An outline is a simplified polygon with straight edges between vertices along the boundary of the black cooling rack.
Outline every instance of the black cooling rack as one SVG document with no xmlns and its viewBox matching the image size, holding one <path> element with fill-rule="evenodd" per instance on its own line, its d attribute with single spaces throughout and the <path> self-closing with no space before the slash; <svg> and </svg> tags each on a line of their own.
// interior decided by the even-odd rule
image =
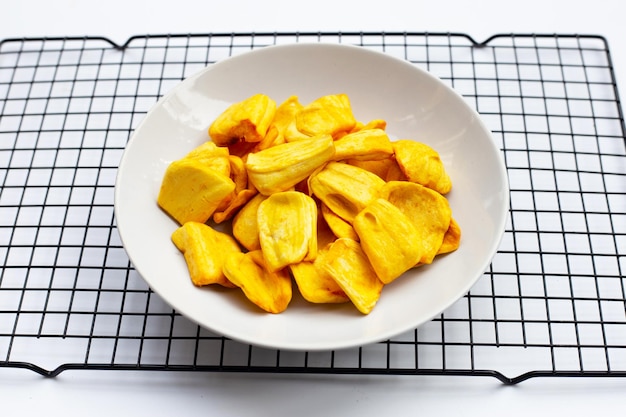
<svg viewBox="0 0 626 417">
<path fill-rule="evenodd" d="M 573 35 L 496 35 L 480 43 L 463 34 L 393 33 L 284 33 L 276 34 L 213 34 L 136 36 L 119 46 L 105 38 L 6 39 L 0 43 L 0 332 L 0 367 L 25 368 L 50 377 L 70 369 L 115 369 L 293 373 L 491 376 L 509 384 L 540 376 L 626 376 L 626 161 L 624 120 L 607 42 L 601 36 Z M 252 347 L 213 334 L 177 314 L 146 286 L 129 262 L 118 237 L 113 211 L 115 171 L 130 134 L 157 99 L 187 76 L 223 58 L 268 45 L 303 41 L 354 44 L 400 57 L 434 73 L 462 94 L 482 115 L 500 147 L 508 169 L 511 189 L 510 217 L 500 249 L 488 270 L 466 296 L 425 326 L 384 342 L 335 352 L 282 352 Z"/>
</svg>

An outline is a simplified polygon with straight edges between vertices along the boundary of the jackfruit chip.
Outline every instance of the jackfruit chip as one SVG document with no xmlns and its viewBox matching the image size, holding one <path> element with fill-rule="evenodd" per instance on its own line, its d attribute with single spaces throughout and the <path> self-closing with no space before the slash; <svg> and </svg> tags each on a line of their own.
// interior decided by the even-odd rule
<svg viewBox="0 0 626 417">
<path fill-rule="evenodd" d="M 227 279 L 222 270 L 227 255 L 233 253 L 241 253 L 241 249 L 233 237 L 227 234 L 220 232 L 205 224 L 191 221 L 186 223 L 174 231 L 171 237 L 174 245 L 183 253 L 190 275 L 191 280 L 195 286 L 203 286 L 211 284 L 218 284 L 233 289 L 234 285 Z"/>
<path fill-rule="evenodd" d="M 451 210 L 447 199 L 436 191 L 418 184 L 404 181 L 390 181 L 383 186 L 380 191 L 380 197 L 387 200 L 400 209 L 414 226 L 418 233 L 415 239 L 422 244 L 424 249 L 418 263 L 425 264 L 430 264 L 442 245 L 445 235 L 449 228 L 451 219 Z"/>
<path fill-rule="evenodd" d="M 289 268 L 299 290 L 304 299 L 313 303 L 343 303 L 350 300 L 333 278 L 328 275 L 319 265 L 322 258 L 322 253 L 313 261 L 305 261 L 295 264 L 290 265 Z"/>
<path fill-rule="evenodd" d="M 210 141 L 207 141 L 193 149 L 183 158 L 186 159 L 194 159 L 204 164 L 208 168 L 215 172 L 228 177 L 231 175 L 229 157 L 229 152 L 227 148 L 219 147 Z"/>
<path fill-rule="evenodd" d="M 287 269 L 273 272 L 269 271 L 264 263 L 263 256 L 260 251 L 253 251 L 245 253 L 238 253 L 230 254 L 226 257 L 223 268 L 224 275 L 235 285 L 240 288 L 248 299 L 266 312 L 277 314 L 285 310 L 290 302 L 292 297 L 292 289 L 291 278 Z"/>
<path fill-rule="evenodd" d="M 241 208 L 233 218 L 232 225 L 232 232 L 237 241 L 249 251 L 260 250 L 258 219 L 257 214 L 259 205 L 268 197 L 261 194 L 257 194 Z"/>
<path fill-rule="evenodd" d="M 346 221 L 329 209 L 326 205 L 322 203 L 319 211 L 321 212 L 323 218 L 330 229 L 336 238 L 343 238 L 341 237 L 349 238 L 356 241 L 359 241 L 359 238 L 352 225 Z"/>
<path fill-rule="evenodd" d="M 319 267 L 324 269 L 335 281 L 361 313 L 368 314 L 372 311 L 379 299 L 384 285 L 377 276 L 371 264 L 359 243 L 347 238 L 340 238 L 335 241 L 324 254 L 319 261 Z"/>
<path fill-rule="evenodd" d="M 294 263 L 314 259 L 317 255 L 317 205 L 312 198 L 302 193 L 294 191 L 287 191 L 273 194 L 259 204 L 257 215 L 260 245 L 269 271 L 276 271 Z"/>
<path fill-rule="evenodd" d="M 199 160 L 192 158 L 184 158 L 173 162 L 166 169 L 157 198 L 157 202 L 160 207 L 182 225 L 190 220 L 204 223 L 210 218 L 225 198 L 229 197 L 235 188 L 235 183 L 228 177 L 214 171 Z"/>
<path fill-rule="evenodd" d="M 355 217 L 353 226 L 360 239 L 361 246 L 371 263 L 379 279 L 386 284 L 390 283 L 419 262 L 424 251 L 421 243 L 418 239 L 418 232 L 408 218 L 403 214 L 401 210 L 386 200 L 380 198 L 373 201 Z"/>
<path fill-rule="evenodd" d="M 393 146 L 397 162 L 409 181 L 417 183 L 437 191 L 442 194 L 446 194 L 451 190 L 452 184 L 438 153 L 426 144 L 410 140 L 404 139 L 393 142 Z"/>
<path fill-rule="evenodd" d="M 229 155 L 227 148 L 217 146 L 215 143 L 209 140 L 209 141 L 204 142 L 187 153 L 186 158 L 208 159 L 215 157 L 228 157 Z"/>
<path fill-rule="evenodd" d="M 367 129 L 345 135 L 335 141 L 335 153 L 333 160 L 337 161 L 349 159 L 358 160 L 380 160 L 388 158 L 394 154 L 394 150 L 387 134 L 382 129 Z"/>
<path fill-rule="evenodd" d="M 323 96 L 306 105 L 298 111 L 295 118 L 297 130 L 309 136 L 323 135 L 327 134 L 334 137 L 340 133 L 350 131 L 356 124 L 348 96 L 344 94 L 336 94 Z"/>
<path fill-rule="evenodd" d="M 340 162 L 329 162 L 325 167 L 309 177 L 308 183 L 310 191 L 331 210 L 350 224 L 358 212 L 376 198 L 380 188 L 386 183 L 381 178 L 374 174 L 361 168 Z"/>
<path fill-rule="evenodd" d="M 250 180 L 260 193 L 268 195 L 272 193 L 288 190 L 301 181 L 305 179 L 319 167 L 326 163 L 334 154 L 334 145 L 331 135 L 322 135 L 298 141 L 281 144 L 256 153 L 249 154 L 246 161 L 246 167 Z"/>
<path fill-rule="evenodd" d="M 230 199 L 228 205 L 222 210 L 214 212 L 213 216 L 213 220 L 218 224 L 222 223 L 225 221 L 232 219 L 234 215 L 254 197 L 258 192 L 253 189 L 244 189 L 234 195 L 232 199 Z"/>
<path fill-rule="evenodd" d="M 385 130 L 387 125 L 386 121 L 382 119 L 374 119 L 364 124 L 359 130 L 378 129 Z"/>
<path fill-rule="evenodd" d="M 238 155 L 242 158 L 245 159 L 249 153 L 253 153 L 261 151 L 286 142 L 282 133 L 273 125 L 271 125 L 263 139 L 259 142 L 255 143 L 255 146 L 248 150 L 248 152 L 242 155 Z"/>
<path fill-rule="evenodd" d="M 461 230 L 459 225 L 455 219 L 451 217 L 449 227 L 444 236 L 442 244 L 437 254 L 442 254 L 449 253 L 454 251 L 458 248 L 460 244 L 461 234 Z"/>
<path fill-rule="evenodd" d="M 279 133 L 285 136 L 289 136 L 286 133 L 292 124 L 295 128 L 295 116 L 303 107 L 297 96 L 290 96 L 277 107 L 273 121 L 271 126 L 275 127 Z"/>
<path fill-rule="evenodd" d="M 321 204 L 321 208 L 318 204 L 317 227 L 317 234 L 318 256 L 320 250 L 322 250 L 337 239 L 337 237 L 330 227 L 323 214 L 322 211 L 323 204 Z"/>
<path fill-rule="evenodd" d="M 260 142 L 266 134 L 276 112 L 276 102 L 264 94 L 257 94 L 231 105 L 218 116 L 213 122 L 209 128 L 208 132 L 213 141 L 219 146 L 230 146 L 240 142 Z"/>
</svg>

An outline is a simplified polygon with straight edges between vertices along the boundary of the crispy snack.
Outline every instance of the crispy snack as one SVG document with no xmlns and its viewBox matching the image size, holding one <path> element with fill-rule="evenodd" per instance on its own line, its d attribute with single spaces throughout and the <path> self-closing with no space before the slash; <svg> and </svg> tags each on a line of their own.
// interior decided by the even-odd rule
<svg viewBox="0 0 626 417">
<path fill-rule="evenodd" d="M 208 132 L 213 142 L 219 146 L 231 146 L 241 142 L 260 142 L 266 134 L 276 112 L 276 102 L 264 94 L 256 94 L 242 101 L 231 105 L 222 113 L 216 118 L 209 128 Z"/>
<path fill-rule="evenodd" d="M 317 207 L 315 201 L 305 194 L 294 191 L 288 191 L 273 194 L 259 204 L 257 215 L 260 245 L 267 267 L 270 271 L 277 271 L 291 264 L 314 259 L 317 255 Z"/>
<path fill-rule="evenodd" d="M 396 160 L 409 181 L 417 183 L 437 191 L 442 194 L 446 194 L 451 190 L 452 184 L 438 153 L 428 145 L 410 140 L 404 139 L 393 142 L 393 146 Z"/>
<path fill-rule="evenodd" d="M 290 142 L 296 140 L 305 139 L 311 136 L 298 131 L 296 124 L 296 115 L 303 107 L 297 96 L 291 96 L 277 107 L 275 116 L 271 126 L 277 129 L 278 134 L 282 137 L 284 142 Z"/>
<path fill-rule="evenodd" d="M 191 158 L 184 158 L 173 162 L 167 168 L 162 182 L 157 200 L 158 205 L 181 225 L 189 221 L 194 221 L 205 223 L 213 214 L 225 198 L 229 197 L 235 188 L 235 183 L 227 176 L 214 170 L 208 165 L 197 159 Z"/>
<path fill-rule="evenodd" d="M 317 230 L 318 252 L 325 249 L 329 245 L 335 241 L 337 237 L 330 227 L 325 218 L 322 212 L 322 208 L 323 204 L 319 203 L 318 205 L 317 226 Z"/>
<path fill-rule="evenodd" d="M 197 286 L 203 286 L 211 284 L 217 284 L 234 289 L 233 284 L 227 279 L 222 270 L 226 257 L 233 253 L 242 253 L 235 239 L 230 235 L 217 231 L 206 224 L 190 221 L 174 231 L 171 237 L 174 244 L 183 253 L 193 284 Z"/>
<path fill-rule="evenodd" d="M 246 204 L 240 209 L 233 219 L 232 226 L 233 235 L 239 242 L 243 246 L 250 251 L 261 249 L 259 238 L 259 231 L 257 213 L 259 205 L 268 197 L 261 194 L 257 194 Z"/>
<path fill-rule="evenodd" d="M 461 230 L 459 225 L 455 219 L 451 217 L 449 227 L 444 236 L 442 244 L 437 254 L 442 254 L 449 253 L 454 251 L 458 248 L 460 244 L 461 234 Z"/>
<path fill-rule="evenodd" d="M 377 276 L 371 264 L 359 243 L 347 238 L 340 238 L 335 241 L 323 255 L 319 262 L 319 266 L 325 270 L 345 293 L 360 312 L 367 315 L 372 311 L 380 296 L 384 285 Z"/>
<path fill-rule="evenodd" d="M 333 234 L 338 238 L 346 237 L 359 242 L 359 237 L 355 231 L 352 225 L 346 221 L 336 214 L 324 204 L 322 203 L 319 211 L 322 215 Z"/>
<path fill-rule="evenodd" d="M 378 192 L 385 183 L 380 177 L 361 168 L 338 162 L 330 162 L 321 170 L 311 176 L 308 183 L 310 191 L 331 210 L 350 224 L 356 215 L 366 206 L 377 197 Z"/>
<path fill-rule="evenodd" d="M 227 177 L 231 177 L 231 164 L 229 159 L 230 157 L 229 152 L 227 148 L 219 147 L 214 143 L 210 141 L 207 141 L 195 148 L 186 155 L 185 158 L 193 159 L 205 165 L 212 170 Z"/>
<path fill-rule="evenodd" d="M 253 251 L 245 253 L 235 253 L 227 256 L 224 264 L 223 271 L 225 275 L 233 284 L 242 289 L 246 297 L 256 305 L 265 311 L 271 313 L 279 313 L 285 310 L 290 302 L 292 297 L 292 290 L 291 279 L 287 269 L 274 272 L 269 271 L 264 262 L 263 254 L 259 251 Z"/>
<path fill-rule="evenodd" d="M 337 283 L 320 265 L 323 259 L 322 253 L 313 261 L 305 261 L 295 264 L 289 266 L 292 275 L 303 298 L 308 301 L 314 303 L 343 303 L 350 300 L 345 293 Z"/>
<path fill-rule="evenodd" d="M 246 163 L 246 168 L 251 182 L 260 193 L 267 195 L 274 193 L 288 190 L 306 178 L 318 168 L 328 161 L 334 154 L 334 147 L 332 137 L 328 135 L 323 135 L 297 141 L 281 144 L 259 152 L 249 154 Z"/>
<path fill-rule="evenodd" d="M 380 193 L 380 197 L 385 199 L 400 209 L 414 226 L 418 233 L 415 238 L 423 247 L 422 256 L 417 260 L 421 264 L 430 264 L 441 248 L 445 235 L 449 229 L 451 218 L 451 211 L 447 199 L 437 192 L 428 188 L 415 183 L 399 181 L 390 181 L 383 186 Z"/>
<path fill-rule="evenodd" d="M 338 94 L 323 96 L 306 105 L 296 113 L 295 117 L 297 130 L 309 136 L 323 135 L 326 134 L 336 137 L 351 131 L 356 126 L 356 120 L 352 112 L 351 105 L 348 96 L 344 94 Z"/>
<path fill-rule="evenodd" d="M 259 192 L 249 184 L 247 172 L 241 158 L 231 154 L 228 158 L 230 166 L 231 178 L 235 184 L 235 188 L 229 197 L 224 199 L 222 203 L 213 214 L 213 220 L 218 224 L 231 219 L 236 213 L 243 206 Z"/>
<path fill-rule="evenodd" d="M 346 135 L 335 141 L 335 153 L 333 160 L 337 161 L 346 160 L 380 160 L 388 158 L 394 154 L 394 150 L 387 134 L 382 129 L 366 129 L 351 133 Z"/>
<path fill-rule="evenodd" d="M 356 232 L 360 238 L 361 245 L 378 277 L 383 283 L 388 284 L 405 272 L 416 265 L 423 255 L 424 249 L 418 233 L 409 218 L 398 208 L 386 200 L 380 198 L 375 200 L 364 209 L 355 217 L 353 225 Z"/>
</svg>

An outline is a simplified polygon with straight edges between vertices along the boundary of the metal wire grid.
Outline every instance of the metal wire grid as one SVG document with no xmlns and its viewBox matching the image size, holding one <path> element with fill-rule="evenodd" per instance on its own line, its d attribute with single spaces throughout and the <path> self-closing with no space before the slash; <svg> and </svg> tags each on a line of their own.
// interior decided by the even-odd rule
<svg viewBox="0 0 626 417">
<path fill-rule="evenodd" d="M 205 371 L 376 374 L 488 375 L 512 384 L 536 376 L 626 376 L 626 182 L 626 155 L 623 117 L 608 47 L 603 37 L 579 35 L 497 35 L 480 44 L 464 34 L 395 33 L 281 33 L 136 36 L 120 46 L 104 38 L 8 39 L 0 44 L 0 263 L 0 366 L 25 368 L 52 377 L 68 369 L 192 370 Z M 383 343 L 334 352 L 290 352 L 261 349 L 229 340 L 195 325 L 171 309 L 147 287 L 131 266 L 118 237 L 113 212 L 113 191 L 116 168 L 131 132 L 156 100 L 185 77 L 218 60 L 266 45 L 306 41 L 356 44 L 402 58 L 439 76 L 481 113 L 503 151 L 511 186 L 510 220 L 498 254 L 472 291 L 433 321 Z"/>
</svg>

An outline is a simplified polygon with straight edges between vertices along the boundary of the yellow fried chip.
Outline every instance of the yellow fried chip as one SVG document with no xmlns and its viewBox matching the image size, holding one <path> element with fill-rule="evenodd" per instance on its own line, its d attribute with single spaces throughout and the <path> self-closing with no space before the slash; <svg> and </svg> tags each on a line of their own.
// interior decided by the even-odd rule
<svg viewBox="0 0 626 417">
<path fill-rule="evenodd" d="M 285 143 L 285 139 L 283 134 L 273 125 L 271 125 L 263 139 L 259 142 L 255 143 L 255 146 L 248 150 L 243 154 L 239 155 L 242 159 L 246 159 L 248 154 L 258 152 L 262 150 L 267 149 L 280 144 Z"/>
<path fill-rule="evenodd" d="M 359 241 L 359 238 L 352 225 L 346 221 L 329 209 L 326 205 L 322 203 L 320 209 L 321 214 L 327 225 L 330 229 L 336 238 L 341 238 L 343 237 L 353 239 L 351 240 Z"/>
<path fill-rule="evenodd" d="M 267 197 L 261 194 L 256 194 L 250 201 L 242 207 L 234 217 L 232 223 L 232 229 L 233 235 L 243 247 L 250 251 L 261 249 L 259 238 L 259 232 L 257 212 L 259 206 Z"/>
<path fill-rule="evenodd" d="M 330 227 L 322 212 L 323 203 L 321 208 L 318 204 L 317 229 L 318 253 L 319 256 L 319 251 L 322 250 L 337 239 L 337 237 Z"/>
<path fill-rule="evenodd" d="M 419 240 L 418 232 L 404 213 L 397 207 L 388 201 L 380 198 L 371 203 L 355 217 L 353 225 L 356 232 L 360 238 L 361 246 L 368 258 L 379 279 L 386 284 L 390 283 L 419 262 L 423 255 L 424 249 L 422 244 Z"/>
<path fill-rule="evenodd" d="M 297 129 L 295 116 L 303 107 L 297 96 L 291 96 L 283 102 L 277 107 L 274 119 L 273 120 L 272 125 L 283 138 L 286 142 L 311 137 L 298 131 Z"/>
<path fill-rule="evenodd" d="M 417 183 L 432 189 L 442 194 L 446 194 L 451 190 L 452 184 L 438 153 L 426 144 L 410 140 L 404 139 L 393 142 L 393 146 L 396 160 L 409 181 Z"/>
<path fill-rule="evenodd" d="M 320 258 L 319 267 L 324 269 L 340 287 L 359 311 L 364 314 L 370 314 L 379 299 L 384 285 L 379 279 L 366 255 L 363 251 L 359 243 L 347 238 L 340 238 L 330 245 L 329 250 Z"/>
<path fill-rule="evenodd" d="M 385 181 L 398 180 L 407 180 L 397 163 L 394 157 L 390 157 L 379 160 L 365 160 L 349 159 L 344 161 L 350 165 L 359 167 L 375 174 Z"/>
<path fill-rule="evenodd" d="M 295 117 L 297 130 L 309 136 L 323 135 L 327 134 L 334 137 L 340 133 L 349 132 L 356 124 L 348 96 L 344 94 L 336 94 L 323 96 L 304 106 L 297 113 Z"/>
<path fill-rule="evenodd" d="M 358 160 L 380 160 L 388 158 L 394 154 L 394 150 L 387 134 L 382 129 L 366 129 L 343 136 L 335 141 L 335 154 L 333 158 L 336 161 L 349 159 Z"/>
<path fill-rule="evenodd" d="M 333 278 L 328 275 L 319 265 L 322 258 L 321 252 L 314 262 L 306 261 L 290 265 L 289 267 L 299 290 L 304 299 L 313 303 L 342 303 L 350 300 Z"/>
<path fill-rule="evenodd" d="M 246 161 L 246 167 L 250 181 L 260 193 L 268 195 L 272 193 L 288 190 L 307 177 L 319 167 L 328 161 L 334 154 L 334 147 L 332 137 L 328 135 L 324 135 L 293 142 L 284 143 L 256 153 L 249 154 Z"/>
<path fill-rule="evenodd" d="M 294 263 L 314 259 L 317 254 L 317 205 L 312 198 L 302 193 L 294 191 L 287 191 L 273 194 L 259 204 L 257 215 L 260 245 L 269 271 L 276 271 Z"/>
<path fill-rule="evenodd" d="M 201 161 L 193 158 L 184 158 L 173 162 L 167 168 L 163 178 L 157 199 L 158 205 L 181 225 L 189 221 L 204 223 L 210 218 L 225 198 L 229 197 L 235 188 L 235 184 L 230 178 L 215 171 Z"/>
<path fill-rule="evenodd" d="M 415 183 L 400 181 L 390 181 L 381 188 L 380 197 L 389 201 L 403 212 L 418 232 L 417 240 L 423 247 L 423 256 L 419 259 L 419 263 L 426 264 L 431 263 L 441 247 L 444 237 L 449 228 L 451 219 L 451 210 L 447 199 L 437 192 L 431 189 Z"/>
<path fill-rule="evenodd" d="M 235 285 L 241 289 L 247 298 L 260 308 L 267 312 L 276 314 L 285 310 L 290 302 L 292 297 L 292 290 L 291 279 L 287 269 L 275 272 L 269 271 L 266 267 L 263 260 L 263 254 L 259 251 L 250 251 L 252 252 L 231 254 L 226 257 L 223 269 L 225 276 Z"/>
<path fill-rule="evenodd" d="M 176 247 L 183 253 L 193 284 L 197 286 L 203 286 L 211 284 L 217 284 L 231 288 L 235 286 L 227 279 L 222 270 L 226 257 L 232 253 L 241 253 L 239 246 L 232 236 L 215 230 L 204 223 L 188 222 L 173 232 L 171 238 Z"/>
<path fill-rule="evenodd" d="M 454 251 L 459 248 L 461 236 L 461 231 L 460 226 L 454 218 L 451 217 L 449 227 L 444 236 L 442 244 L 437 254 L 442 254 L 449 253 Z"/>
<path fill-rule="evenodd" d="M 269 127 L 274 117 L 276 109 L 276 102 L 264 94 L 256 94 L 230 106 L 216 118 L 209 128 L 208 132 L 213 141 L 219 146 L 228 146 L 233 145 L 239 142 L 260 142 L 266 134 Z"/>
<path fill-rule="evenodd" d="M 380 189 L 385 183 L 381 178 L 374 174 L 361 168 L 340 162 L 329 162 L 325 167 L 309 177 L 308 185 L 311 192 L 331 210 L 349 223 L 353 222 L 354 217 L 368 204 L 375 199 Z"/>
<path fill-rule="evenodd" d="M 213 215 L 213 220 L 217 223 L 221 223 L 232 218 L 240 208 L 244 205 L 253 197 L 258 193 L 254 187 L 250 187 L 246 170 L 243 162 L 241 158 L 231 154 L 228 159 L 230 164 L 231 178 L 235 184 L 235 188 L 229 198 L 224 199 L 222 203 L 216 210 Z"/>
</svg>

